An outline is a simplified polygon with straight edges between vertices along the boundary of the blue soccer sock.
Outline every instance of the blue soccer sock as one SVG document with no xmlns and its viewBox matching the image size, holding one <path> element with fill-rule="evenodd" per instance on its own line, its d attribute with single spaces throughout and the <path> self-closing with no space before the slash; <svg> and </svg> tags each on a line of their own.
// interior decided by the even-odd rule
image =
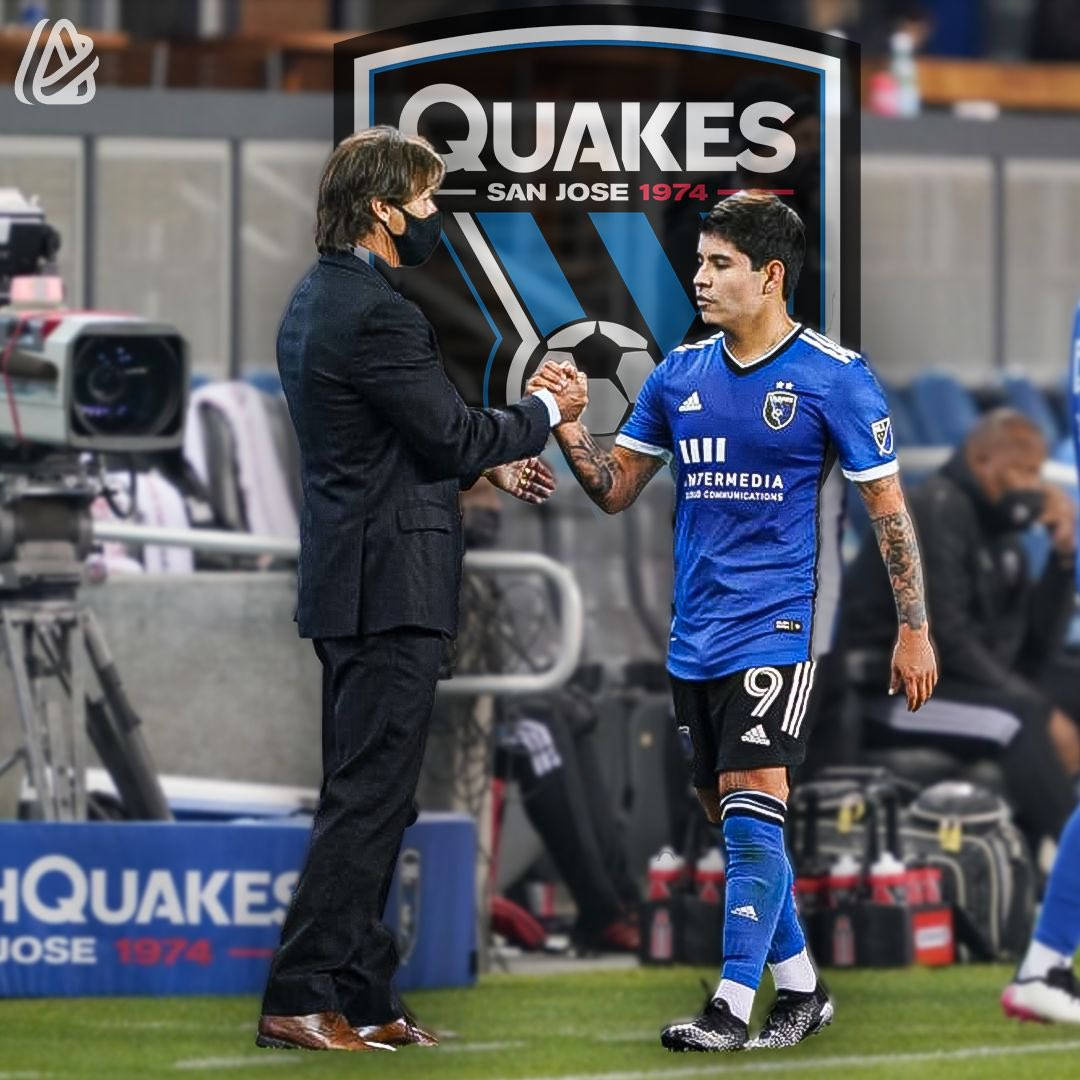
<svg viewBox="0 0 1080 1080">
<path fill-rule="evenodd" d="M 1020 978 L 1043 977 L 1050 968 L 1071 963 L 1080 942 L 1080 807 L 1073 812 L 1062 833 L 1056 857 L 1031 945 L 1020 969 Z"/>
<path fill-rule="evenodd" d="M 783 828 L 786 806 L 783 801 L 757 791 L 738 790 L 721 799 L 721 811 L 727 859 L 724 930 L 724 962 L 721 981 L 715 996 L 726 1001 L 734 1015 L 746 1022 L 784 902 L 790 872 L 784 847 Z"/>
<path fill-rule="evenodd" d="M 817 983 L 817 975 L 807 951 L 804 933 L 798 917 L 794 896 L 794 876 L 789 859 L 786 859 L 787 873 L 782 906 L 767 957 L 768 963 L 777 989 L 804 992 L 812 992 Z"/>
</svg>

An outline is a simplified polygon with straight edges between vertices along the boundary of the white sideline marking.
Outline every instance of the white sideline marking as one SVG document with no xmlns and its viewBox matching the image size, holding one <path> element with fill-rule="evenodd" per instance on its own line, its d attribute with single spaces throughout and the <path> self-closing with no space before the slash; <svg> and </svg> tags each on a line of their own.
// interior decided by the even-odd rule
<svg viewBox="0 0 1080 1080">
<path fill-rule="evenodd" d="M 246 1022 L 242 1025 L 221 1023 L 217 1024 L 194 1021 L 168 1020 L 127 1020 L 105 1021 L 85 1021 L 73 1020 L 68 1023 L 101 1031 L 114 1030 L 165 1030 L 215 1032 L 233 1032 L 243 1030 L 255 1031 L 255 1022 Z"/>
<path fill-rule="evenodd" d="M 793 1072 L 900 1064 L 1021 1056 L 1043 1053 L 1080 1050 L 1080 1040 L 1033 1043 L 1020 1046 L 973 1047 L 950 1051 L 932 1051 L 891 1054 L 808 1057 L 798 1060 L 781 1061 L 773 1057 L 769 1060 L 743 1065 L 734 1064 L 734 1054 L 724 1055 L 725 1070 L 732 1073 Z M 719 1055 L 710 1055 L 710 1065 L 670 1069 L 653 1068 L 648 1070 L 533 1077 L 528 1080 L 654 1080 L 658 1077 L 683 1077 L 716 1076 Z"/>
<path fill-rule="evenodd" d="M 263 1066 L 272 1066 L 291 1065 L 295 1067 L 303 1058 L 267 1055 L 262 1056 L 256 1055 L 194 1059 L 188 1059 L 175 1062 L 173 1068 L 181 1070 L 195 1070 L 241 1068 L 253 1068 Z"/>
<path fill-rule="evenodd" d="M 219 1057 L 181 1060 L 174 1063 L 173 1068 L 183 1070 L 202 1070 L 284 1065 L 296 1065 L 300 1059 L 294 1056 L 247 1055 L 231 1057 Z M 492 1042 L 460 1043 L 440 1046 L 441 1052 L 487 1052 L 521 1048 L 527 1044 L 523 1041 L 498 1041 Z M 26 1080 L 37 1080 L 39 1074 L 24 1074 Z M 8 1080 L 8 1074 L 0 1074 L 0 1080 Z M 10 1075 L 15 1080 L 15 1074 Z"/>
<path fill-rule="evenodd" d="M 459 1043 L 449 1044 L 441 1043 L 439 1049 L 445 1052 L 487 1052 L 508 1049 L 516 1049 L 526 1045 L 525 1041 L 492 1041 L 494 1042 Z"/>
</svg>

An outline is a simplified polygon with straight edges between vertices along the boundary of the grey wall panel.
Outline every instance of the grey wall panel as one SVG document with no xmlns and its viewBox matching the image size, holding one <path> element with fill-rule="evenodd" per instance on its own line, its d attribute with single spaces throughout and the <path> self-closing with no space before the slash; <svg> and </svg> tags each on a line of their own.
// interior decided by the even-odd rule
<svg viewBox="0 0 1080 1080">
<path fill-rule="evenodd" d="M 318 141 L 296 142 L 251 140 L 244 144 L 241 152 L 242 220 L 240 233 L 241 249 L 242 370 L 274 369 L 276 329 L 285 303 L 298 278 L 316 257 L 313 234 L 318 182 L 329 151 L 326 144 Z"/>
<path fill-rule="evenodd" d="M 84 304 L 83 277 L 83 251 L 85 168 L 83 139 L 71 137 L 0 136 L 0 187 L 17 187 L 28 197 L 37 197 L 51 225 L 60 232 L 62 240 L 58 264 L 65 286 L 66 302 L 73 307 Z"/>
<path fill-rule="evenodd" d="M 102 138 L 97 142 L 95 242 L 95 306 L 122 309 L 175 324 L 189 341 L 193 370 L 214 378 L 228 377 L 230 352 L 232 219 L 229 144 L 223 140 Z"/>
<path fill-rule="evenodd" d="M 1080 163 L 1035 159 L 1005 163 L 1006 292 L 1005 356 L 1008 366 L 1042 383 L 1061 383 L 1067 368 L 1074 311 L 1080 292 Z"/>
<path fill-rule="evenodd" d="M 196 575 L 113 576 L 104 586 L 84 588 L 82 596 L 99 617 L 132 704 L 143 719 L 146 739 L 158 768 L 165 773 L 318 787 L 321 764 L 321 669 L 309 642 L 300 640 L 291 617 L 295 601 L 295 575 L 284 573 L 200 573 Z M 0 752 L 19 743 L 8 666 L 0 662 Z"/>
<path fill-rule="evenodd" d="M 884 379 L 903 383 L 929 367 L 948 371 L 968 381 L 984 381 L 992 376 L 996 361 L 994 308 L 995 270 L 995 187 L 993 162 L 989 159 L 874 154 L 864 156 L 862 175 L 862 345 Z"/>
</svg>

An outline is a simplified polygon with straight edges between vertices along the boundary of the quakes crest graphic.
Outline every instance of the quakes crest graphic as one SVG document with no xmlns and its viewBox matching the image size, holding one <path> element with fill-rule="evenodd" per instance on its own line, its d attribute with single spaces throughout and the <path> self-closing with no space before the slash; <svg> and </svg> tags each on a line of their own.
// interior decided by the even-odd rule
<svg viewBox="0 0 1080 1080">
<path fill-rule="evenodd" d="M 435 256 L 420 270 L 386 272 L 396 287 L 419 304 L 434 326 L 448 373 L 470 404 L 499 405 L 520 399 L 529 377 L 546 357 L 570 357 L 589 377 L 590 404 L 583 418 L 594 435 L 612 434 L 625 420 L 648 373 L 677 345 L 713 334 L 697 315 L 691 283 L 701 222 L 712 206 L 735 190 L 770 190 L 797 209 L 806 226 L 807 256 L 790 309 L 797 319 L 857 348 L 857 114 L 846 111 L 857 79 L 857 48 L 827 35 L 708 13 L 649 8 L 582 5 L 567 9 L 519 9 L 433 22 L 360 36 L 335 46 L 335 139 L 381 122 L 427 137 L 447 162 L 447 174 L 437 197 L 445 232 Z M 789 423 L 779 399 L 772 413 Z"/>
</svg>

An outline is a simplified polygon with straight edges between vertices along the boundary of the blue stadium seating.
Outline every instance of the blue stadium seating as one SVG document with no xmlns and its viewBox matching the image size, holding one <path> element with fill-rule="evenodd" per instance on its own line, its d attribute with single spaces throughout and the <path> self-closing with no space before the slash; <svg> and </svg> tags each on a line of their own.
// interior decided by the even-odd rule
<svg viewBox="0 0 1080 1080">
<path fill-rule="evenodd" d="M 978 410 L 971 393 L 949 374 L 929 372 L 916 378 L 911 385 L 908 396 L 925 443 L 932 445 L 959 445 L 977 420 Z"/>
<path fill-rule="evenodd" d="M 1025 414 L 1041 428 L 1049 446 L 1055 446 L 1063 434 L 1054 413 L 1042 392 L 1024 375 L 1006 375 L 1003 384 L 1007 404 Z"/>
<path fill-rule="evenodd" d="M 898 449 L 918 445 L 924 441 L 915 416 L 904 389 L 887 383 L 883 387 L 889 407 L 895 442 Z"/>
<path fill-rule="evenodd" d="M 248 384 L 272 396 L 276 396 L 282 392 L 280 377 L 276 371 L 266 370 L 258 370 L 246 373 L 243 378 Z"/>
</svg>

